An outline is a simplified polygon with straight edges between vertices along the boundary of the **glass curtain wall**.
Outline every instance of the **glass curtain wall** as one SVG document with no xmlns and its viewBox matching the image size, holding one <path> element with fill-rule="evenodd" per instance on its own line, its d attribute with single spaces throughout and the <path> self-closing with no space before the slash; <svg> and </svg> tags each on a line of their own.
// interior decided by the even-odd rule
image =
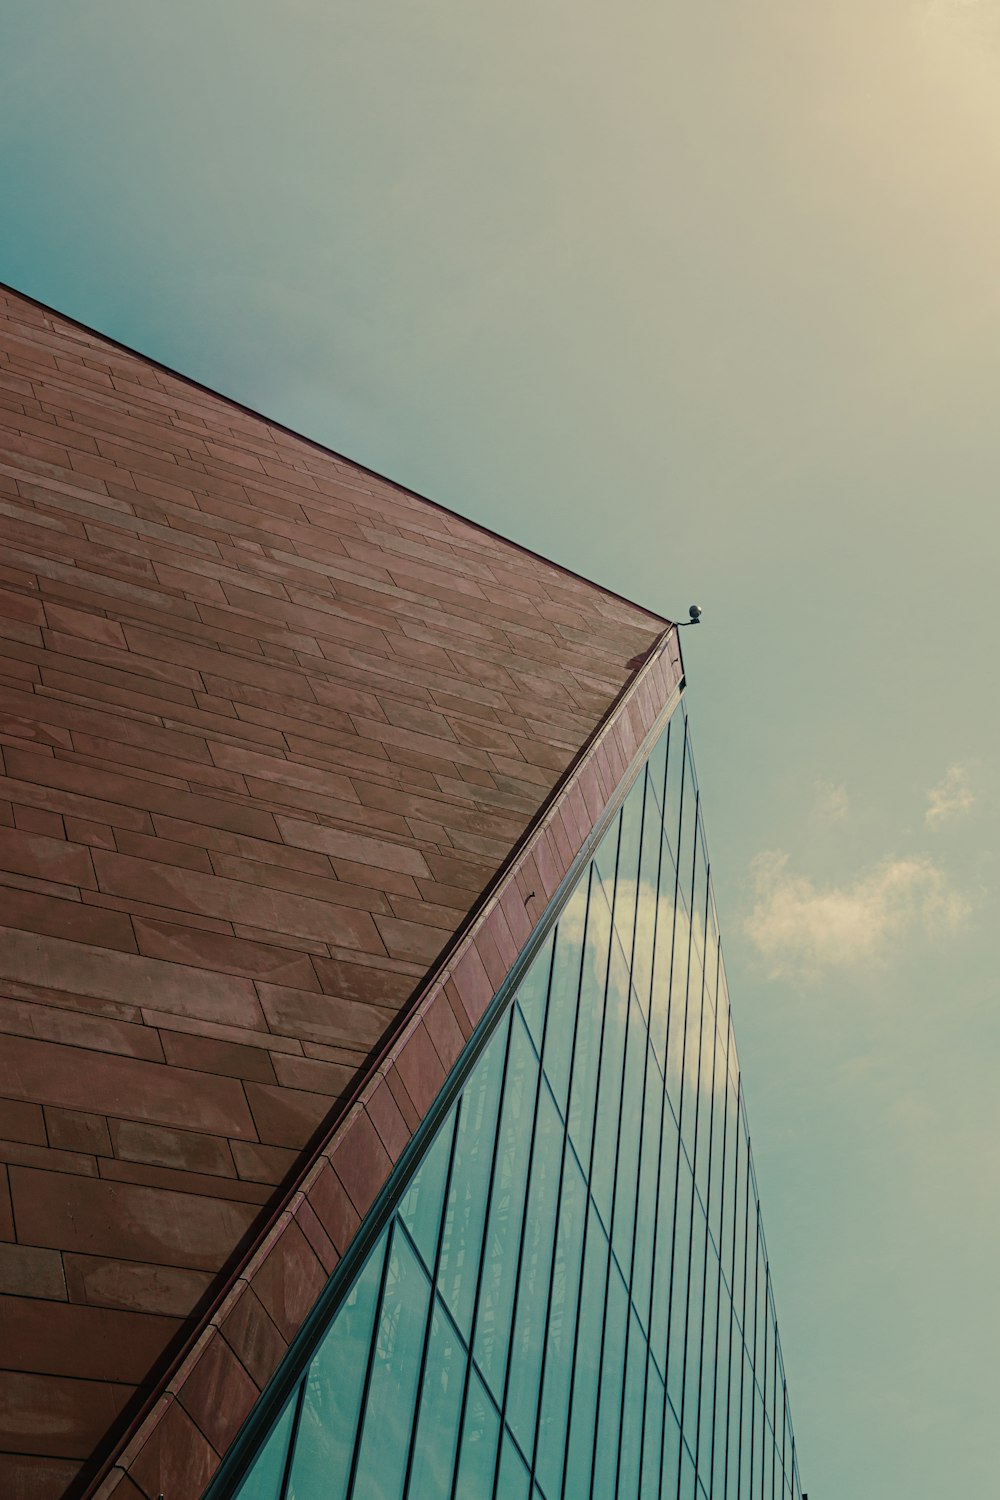
<svg viewBox="0 0 1000 1500">
<path fill-rule="evenodd" d="M 237 1490 L 239 1500 L 614 1500 L 801 1500 L 798 1468 L 686 715 L 676 711 L 494 1024 L 491 1036 L 399 1192 L 397 1203 Z"/>
</svg>

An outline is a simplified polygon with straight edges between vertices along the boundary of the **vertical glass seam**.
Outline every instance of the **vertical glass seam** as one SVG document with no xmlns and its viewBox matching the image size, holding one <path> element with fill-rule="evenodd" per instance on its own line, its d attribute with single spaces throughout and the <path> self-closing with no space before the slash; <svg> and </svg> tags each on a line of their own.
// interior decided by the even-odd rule
<svg viewBox="0 0 1000 1500">
<path fill-rule="evenodd" d="M 745 1373 L 746 1327 L 747 1265 L 749 1234 L 749 1198 L 751 1181 L 750 1164 L 750 1141 L 747 1133 L 746 1144 L 746 1177 L 744 1201 L 743 1260 L 740 1360 L 740 1395 L 737 1490 L 742 1485 L 743 1457 Z M 738 1090 L 738 1107 L 742 1096 L 742 1082 Z M 738 1113 L 738 1123 L 746 1123 Z"/>
<path fill-rule="evenodd" d="M 593 1435 L 592 1478 L 596 1469 L 601 1408 L 601 1394 L 604 1378 L 604 1363 L 607 1338 L 608 1310 L 614 1248 L 614 1235 L 618 1197 L 623 1113 L 629 1049 L 632 1000 L 632 968 L 635 950 L 635 931 L 638 920 L 638 876 L 641 869 L 642 843 L 648 792 L 648 777 L 643 775 L 643 801 L 638 844 L 636 891 L 636 911 L 633 918 L 631 952 L 628 968 L 621 1077 L 618 1093 L 615 1157 L 608 1231 L 609 1250 L 604 1285 L 604 1304 L 598 1365 L 597 1400 Z M 627 1363 L 628 1334 L 631 1322 L 631 1300 L 629 1296 L 626 1306 L 626 1328 L 625 1361 L 622 1372 L 622 1403 L 624 1398 Z M 616 1467 L 615 1492 L 617 1496 L 621 1452 L 620 1444 L 621 1423 L 619 1410 L 618 1437 L 618 1463 Z M 612 909 L 613 915 L 617 906 L 618 886 L 618 866 L 616 866 L 615 899 Z M 612 922 L 612 944 L 616 938 Z M 624 812 L 622 829 L 624 833 Z M 619 843 L 619 864 L 621 848 Z"/>
<path fill-rule="evenodd" d="M 670 1264 L 666 1321 L 666 1344 L 663 1361 L 664 1381 L 664 1401 L 661 1421 L 660 1466 L 657 1487 L 658 1500 L 663 1500 L 663 1456 L 666 1437 L 667 1409 L 670 1402 L 668 1388 L 670 1333 L 673 1303 L 675 1262 L 674 1247 L 676 1243 L 677 1221 L 677 1196 L 683 1146 L 681 1135 L 680 1115 L 683 1111 L 683 1087 L 679 1108 L 672 1211 L 671 1215 Z M 675 859 L 675 904 L 669 980 L 670 987 L 667 1023 L 667 1048 L 673 1021 L 673 977 L 676 958 L 676 921 L 677 899 L 680 892 L 680 853 L 686 783 L 685 772 L 687 764 L 688 742 L 688 726 L 685 716 L 678 813 L 677 852 Z M 666 1069 L 668 1053 L 665 1046 L 664 1058 Z M 683 1085 L 683 1057 L 681 1079 Z"/>
<path fill-rule="evenodd" d="M 295 1397 L 295 1408 L 289 1432 L 281 1480 L 278 1492 L 279 1500 L 285 1500 L 295 1454 L 296 1442 L 304 1403 L 308 1370 L 301 1377 Z"/>
<path fill-rule="evenodd" d="M 550 956 L 541 1044 L 535 1083 L 530 1144 L 526 1168 L 524 1194 L 518 1239 L 518 1249 L 514 1281 L 513 1301 L 510 1314 L 510 1335 L 507 1346 L 500 1411 L 500 1435 L 498 1440 L 494 1472 L 494 1492 L 498 1486 L 506 1429 L 506 1420 L 511 1372 L 514 1354 L 514 1341 L 520 1297 L 524 1250 L 528 1215 L 531 1200 L 532 1174 L 538 1125 L 539 1103 L 542 1091 L 546 1084 L 543 1066 L 550 1019 L 550 1002 L 552 981 L 558 945 L 558 928 L 555 935 Z M 489 1223 L 488 1218 L 484 1230 L 484 1237 Z"/>
<path fill-rule="evenodd" d="M 754 1487 L 753 1481 L 756 1433 L 756 1401 L 757 1379 L 756 1371 L 759 1276 L 760 1213 L 755 1184 L 754 1194 L 756 1211 L 755 1218 L 754 1310 L 753 1340 L 751 1351 L 750 1474 L 750 1496 L 752 1500 Z M 748 1162 L 748 1193 L 752 1176 Z"/>
<path fill-rule="evenodd" d="M 633 1293 L 639 1218 L 639 1207 L 644 1159 L 646 1150 L 646 1107 L 650 1061 L 655 1062 L 650 1043 L 653 1008 L 652 1004 L 663 857 L 663 811 L 660 807 L 660 836 L 658 840 L 657 871 L 650 964 L 650 991 L 647 997 L 645 1021 L 645 1050 L 642 1094 L 640 1108 L 640 1142 L 636 1172 L 636 1195 L 633 1213 L 632 1244 L 628 1285 L 628 1315 L 624 1356 L 624 1365 L 618 1427 L 619 1462 L 616 1469 L 615 1500 L 618 1500 L 621 1476 L 621 1455 L 627 1387 L 627 1374 L 632 1334 Z M 646 1397 L 649 1361 L 648 1354 L 644 1364 L 642 1418 L 638 1474 L 641 1487 Z M 642 868 L 642 845 L 646 827 L 646 809 L 651 792 L 655 810 L 657 803 L 652 779 L 647 773 L 640 843 L 639 872 Z M 647 1315 L 647 1351 L 652 1332 L 651 1319 Z M 656 1220 L 654 1215 L 652 1229 L 655 1249 Z M 636 933 L 639 924 L 637 888 Z M 633 965 L 635 952 L 635 934 L 633 940 Z M 662 1102 L 660 1132 L 662 1136 Z"/>
<path fill-rule="evenodd" d="M 737 1226 L 740 1142 L 738 1099 L 739 1084 L 737 1082 L 737 1093 L 735 1117 L 734 1169 L 733 1178 L 733 1206 L 730 1263 L 730 1315 L 728 1335 L 728 1373 L 726 1399 L 725 1459 L 724 1472 L 724 1494 L 727 1500 L 729 1495 L 729 1477 L 732 1393 L 732 1365 L 734 1334 L 734 1325 L 736 1320 L 735 1295 L 736 1240 Z M 728 1098 L 729 1080 L 727 1076 L 727 1106 L 726 1115 L 728 1131 Z M 741 1354 L 741 1383 L 742 1379 L 742 1358 Z"/>
<path fill-rule="evenodd" d="M 463 1107 L 465 1102 L 464 1096 L 460 1096 L 457 1102 L 449 1152 L 449 1157 L 443 1190 L 441 1211 L 435 1243 L 434 1261 L 430 1281 L 430 1292 L 424 1330 L 411 1429 L 403 1485 L 403 1500 L 408 1500 L 416 1446 L 416 1440 L 423 1403 L 424 1383 L 434 1315 L 438 1299 L 437 1288 L 440 1271 L 440 1263 L 453 1171 Z"/>
<path fill-rule="evenodd" d="M 679 1422 L 681 1446 L 685 1443 L 684 1420 L 686 1413 L 688 1349 L 691 1326 L 691 1259 L 693 1248 L 693 1234 L 698 1197 L 697 1186 L 697 1170 L 699 1135 L 701 1066 L 702 1057 L 705 983 L 704 960 L 702 960 L 701 994 L 698 1016 L 699 1030 L 694 1107 L 694 1132 L 692 1142 L 692 1189 L 689 1219 L 685 1294 L 683 1350 L 681 1368 L 681 1392 Z M 700 804 L 700 795 L 696 789 L 694 840 L 692 860 L 691 895 L 685 1013 L 684 1047 L 682 1060 L 681 1111 L 683 1117 L 687 1068 L 688 1020 L 690 1001 L 691 956 L 695 943 L 694 926 Z M 681 1500 L 682 1468 L 678 1465 L 677 1500 Z M 702 1313 L 704 1306 L 704 1275 L 702 1281 Z M 708 885 L 706 879 L 706 923 Z M 706 1209 L 706 1238 L 708 1230 Z"/>
<path fill-rule="evenodd" d="M 612 904 L 610 915 L 611 923 L 603 995 L 601 1031 L 596 1063 L 596 1096 L 586 1174 L 587 1202 L 581 1248 L 581 1297 L 585 1270 L 591 1211 L 591 1193 L 598 1115 L 599 1097 L 607 1015 L 608 994 L 614 933 Z M 573 1404 L 576 1386 L 577 1365 L 580 1337 L 579 1318 L 574 1337 L 567 1412 L 567 1420 L 560 1494 L 561 1500 L 565 1500 L 571 1434 L 573 1422 Z M 618 835 L 615 857 L 615 884 L 621 845 L 622 824 L 619 820 Z M 609 1257 L 611 1253 L 611 1244 L 609 1235 Z M 591 1465 L 591 1483 L 594 1469 Z"/>
<path fill-rule="evenodd" d="M 653 1252 L 651 1260 L 650 1283 L 646 1320 L 648 1333 L 647 1343 L 652 1357 L 652 1313 L 657 1264 L 656 1244 L 661 1194 L 663 1135 L 666 1106 L 666 1070 L 670 1007 L 670 977 L 672 973 L 674 939 L 676 931 L 676 902 L 678 875 L 675 865 L 675 888 L 672 916 L 670 969 L 668 973 L 667 1005 L 664 1026 L 664 1059 L 663 1090 L 657 1146 L 657 1167 L 655 1200 L 653 1212 Z M 652 1026 L 652 996 L 656 973 L 656 958 L 659 923 L 659 895 L 662 875 L 663 853 L 663 842 L 666 835 L 667 793 L 670 759 L 670 744 L 672 724 L 668 723 L 663 776 L 663 787 L 660 803 L 662 833 L 660 845 L 657 884 L 657 901 L 652 950 L 649 1013 L 649 1030 Z M 645 1464 L 646 1436 L 646 1420 L 648 1408 L 649 1362 L 648 1357 L 644 1373 L 639 1462 L 640 1484 Z M 664 1402 L 666 1399 L 666 1380 L 664 1376 Z"/>
<path fill-rule="evenodd" d="M 383 1304 L 392 1252 L 392 1246 L 395 1230 L 394 1225 L 387 1237 L 377 1299 L 374 1304 L 373 1326 L 359 1408 L 358 1422 L 355 1434 L 349 1477 L 344 1500 L 352 1500 L 356 1481 L 364 1426 L 364 1421 L 370 1390 L 378 1338 L 379 1322 Z M 303 1388 L 307 1377 L 303 1374 Z"/>
<path fill-rule="evenodd" d="M 588 874 L 587 896 L 580 950 L 580 961 L 578 973 L 573 1037 L 567 1086 L 567 1095 L 556 1202 L 556 1211 L 550 1260 L 534 1431 L 530 1461 L 529 1486 L 535 1484 L 542 1408 L 544 1394 L 549 1340 L 548 1336 L 559 1241 L 559 1228 L 562 1216 L 566 1161 L 569 1143 L 569 1123 L 579 1030 L 583 977 L 586 963 L 594 869 L 591 863 Z M 576 1299 L 578 1319 L 583 1267 L 581 1258 L 580 1276 Z"/>
<path fill-rule="evenodd" d="M 699 1328 L 699 1346 L 702 1353 L 699 1363 L 699 1385 L 697 1389 L 697 1406 L 694 1415 L 694 1457 L 699 1461 L 702 1442 L 702 1396 L 705 1391 L 705 1316 L 708 1305 L 708 1253 L 712 1240 L 712 1141 L 715 1135 L 715 1056 L 718 1033 L 712 1013 L 712 1080 L 708 1118 L 708 1175 L 705 1186 L 705 1249 L 702 1254 L 702 1317 Z M 705 993 L 708 988 L 708 920 L 709 892 L 711 888 L 712 868 L 706 860 L 705 889 L 705 938 L 706 952 L 702 962 L 702 1029 L 700 1033 L 699 1052 L 699 1106 L 694 1113 L 696 1121 L 696 1143 L 700 1132 L 700 1101 L 702 1097 L 702 1053 L 705 1046 Z"/>
<path fill-rule="evenodd" d="M 453 1461 L 449 1494 L 450 1500 L 455 1500 L 467 1411 L 473 1361 L 473 1351 L 478 1323 L 489 1222 L 499 1152 L 500 1124 L 508 1074 L 513 1032 L 513 1006 L 510 1007 L 503 1065 L 498 1097 L 497 1116 L 492 1147 L 489 1180 L 485 1199 L 482 1240 L 479 1249 L 474 1298 L 466 1355 L 466 1362 L 457 1431 L 456 1449 Z"/>
<path fill-rule="evenodd" d="M 718 1034 L 713 1013 L 712 1022 L 712 1073 L 710 1094 L 708 1156 L 709 1162 L 706 1189 L 706 1236 L 703 1257 L 701 1325 L 700 1330 L 701 1364 L 699 1369 L 698 1402 L 696 1411 L 695 1442 L 696 1459 L 700 1458 L 700 1446 L 704 1381 L 704 1363 L 706 1358 L 705 1335 L 709 1247 L 712 1242 L 710 1218 L 710 1210 L 712 1199 L 712 1151 L 715 1124 L 714 1103 Z M 707 869 L 705 942 L 707 946 L 708 923 L 707 919 L 710 870 L 709 865 Z M 717 1349 L 713 1343 L 712 1375 L 713 1379 L 713 1407 L 716 1376 Z M 716 1335 L 718 1322 L 718 1289 L 716 1295 Z M 704 1001 L 702 1011 L 702 1038 L 704 1035 Z M 718 954 L 717 950 L 716 977 L 716 992 L 718 979 Z"/>
</svg>

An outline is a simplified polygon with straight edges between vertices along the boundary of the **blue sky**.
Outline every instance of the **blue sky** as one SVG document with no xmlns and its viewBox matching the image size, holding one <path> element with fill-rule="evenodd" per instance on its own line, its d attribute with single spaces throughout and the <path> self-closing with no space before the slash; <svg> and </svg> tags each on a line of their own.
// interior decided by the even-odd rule
<svg viewBox="0 0 1000 1500">
<path fill-rule="evenodd" d="M 668 615 L 699 601 L 706 621 L 685 634 L 691 709 L 803 1475 L 812 1496 L 920 1500 L 996 1490 L 992 1446 L 1000 1160 L 995 1079 L 1000 1044 L 995 957 L 999 715 L 995 665 L 1000 451 L 1000 5 L 997 0 L 839 0 L 839 4 L 512 0 L 501 6 L 366 1 L 158 0 L 7 0 L 0 32 L 0 273 L 12 285 Z"/>
</svg>

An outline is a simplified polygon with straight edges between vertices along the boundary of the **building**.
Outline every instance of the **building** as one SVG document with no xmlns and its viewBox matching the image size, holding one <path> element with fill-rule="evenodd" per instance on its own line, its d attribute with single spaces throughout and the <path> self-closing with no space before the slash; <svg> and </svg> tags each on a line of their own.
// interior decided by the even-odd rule
<svg viewBox="0 0 1000 1500">
<path fill-rule="evenodd" d="M 664 621 L 7 290 L 0 297 L 0 1312 L 0 1493 L 23 1500 L 83 1495 L 150 1500 L 406 1497 L 734 1496 L 800 1500 L 800 1485 L 686 715 L 677 629 Z"/>
</svg>

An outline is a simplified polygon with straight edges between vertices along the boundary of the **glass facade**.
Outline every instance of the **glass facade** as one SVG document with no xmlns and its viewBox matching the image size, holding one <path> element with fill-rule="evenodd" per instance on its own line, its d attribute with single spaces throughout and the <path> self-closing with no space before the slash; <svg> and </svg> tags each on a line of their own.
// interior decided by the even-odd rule
<svg viewBox="0 0 1000 1500">
<path fill-rule="evenodd" d="M 247 1500 L 609 1500 L 800 1500 L 801 1489 L 686 716 L 677 709 L 594 849 L 528 946 L 515 978 L 486 1019 L 478 1053 L 390 1184 L 374 1242 L 336 1295 L 320 1335 L 288 1356 L 298 1378 L 268 1431 L 248 1430 L 257 1447 L 239 1477 L 230 1469 L 213 1491 Z"/>
</svg>

